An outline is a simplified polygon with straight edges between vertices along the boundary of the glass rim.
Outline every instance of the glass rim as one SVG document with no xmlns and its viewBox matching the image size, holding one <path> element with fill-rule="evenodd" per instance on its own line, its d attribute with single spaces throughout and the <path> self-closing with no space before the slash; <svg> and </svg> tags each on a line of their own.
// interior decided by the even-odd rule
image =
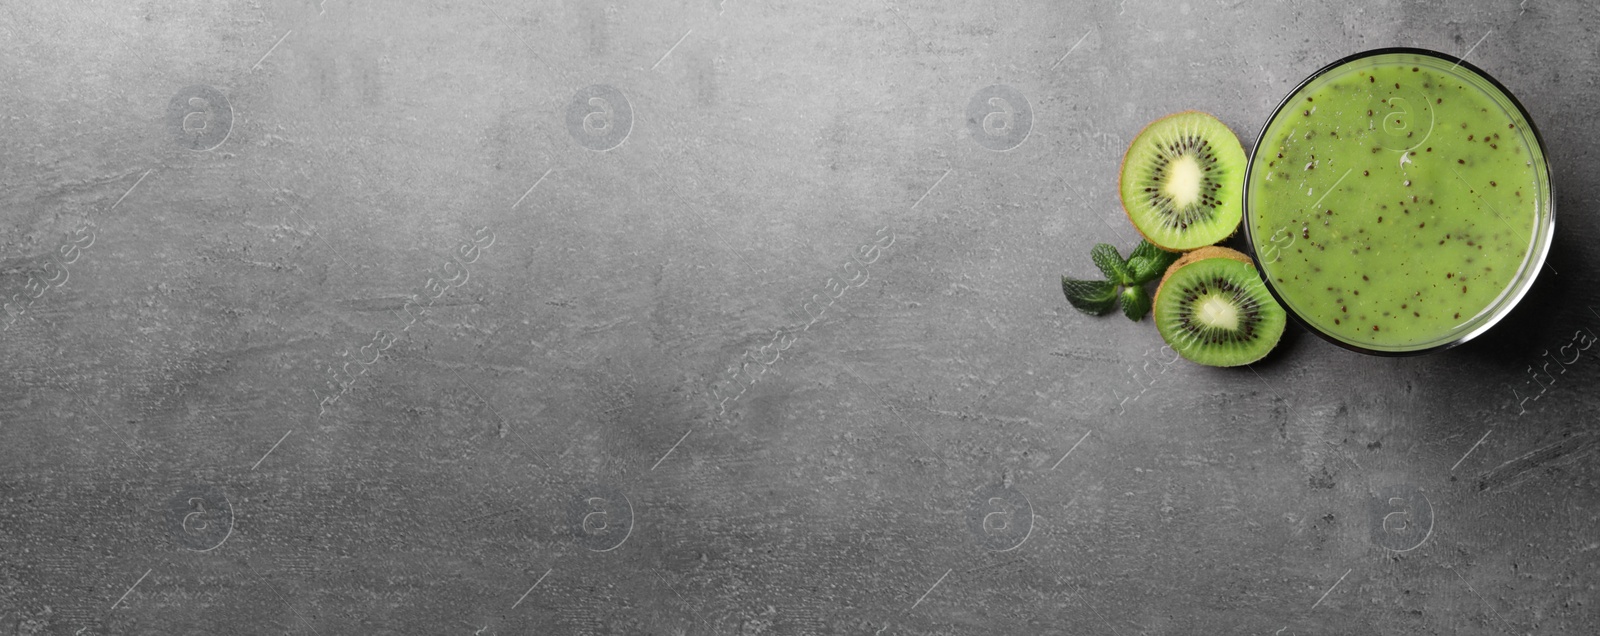
<svg viewBox="0 0 1600 636">
<path fill-rule="evenodd" d="M 1246 246 L 1252 261 L 1266 288 L 1293 322 L 1324 340 L 1347 350 L 1383 357 L 1409 357 L 1442 351 L 1465 343 L 1481 335 L 1504 319 L 1521 301 L 1543 270 L 1553 239 L 1556 217 L 1556 192 L 1549 156 L 1542 136 L 1528 110 L 1509 89 L 1484 70 L 1459 57 L 1428 49 L 1409 47 L 1382 47 L 1347 55 L 1312 72 L 1287 92 L 1262 125 L 1248 154 L 1241 202 L 1243 214 L 1242 222 Z M 1472 328 L 1448 334 L 1445 340 L 1429 346 L 1412 349 L 1391 349 L 1367 347 L 1330 335 L 1293 310 L 1273 284 L 1258 256 L 1252 226 L 1250 177 L 1254 170 L 1256 158 L 1268 131 L 1284 110 L 1307 86 L 1332 71 L 1360 60 L 1387 55 L 1414 55 L 1434 58 L 1452 65 L 1480 78 L 1496 90 L 1526 123 L 1537 155 L 1544 168 L 1544 185 L 1548 200 L 1543 211 L 1543 218 L 1534 228 L 1524 272 L 1513 279 L 1499 298 L 1484 308 L 1490 315 Z"/>
</svg>

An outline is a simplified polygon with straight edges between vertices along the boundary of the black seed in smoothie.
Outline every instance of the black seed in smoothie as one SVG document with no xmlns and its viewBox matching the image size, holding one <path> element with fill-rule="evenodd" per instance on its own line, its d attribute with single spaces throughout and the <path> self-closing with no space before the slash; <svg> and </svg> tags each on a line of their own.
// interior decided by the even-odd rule
<svg viewBox="0 0 1600 636">
<path fill-rule="evenodd" d="M 1362 277 L 1363 281 L 1369 281 L 1369 277 L 1367 275 L 1363 275 Z"/>
<path fill-rule="evenodd" d="M 1399 83 L 1395 83 L 1394 85 L 1395 89 L 1399 89 L 1400 88 L 1400 84 Z"/>
<path fill-rule="evenodd" d="M 1382 223 L 1383 222 L 1383 218 L 1384 217 L 1380 216 L 1376 218 L 1378 223 Z"/>
<path fill-rule="evenodd" d="M 1418 312 L 1414 311 L 1413 313 L 1414 317 L 1420 317 L 1420 315 Z"/>
<path fill-rule="evenodd" d="M 1375 83 L 1375 77 L 1373 76 L 1369 76 L 1369 83 Z"/>
<path fill-rule="evenodd" d="M 1370 176 L 1370 172 L 1368 170 L 1364 170 L 1363 172 L 1363 176 Z"/>
<path fill-rule="evenodd" d="M 1454 318 L 1459 319 L 1460 317 L 1460 313 L 1458 312 L 1454 314 Z"/>
<path fill-rule="evenodd" d="M 1453 278 L 1453 272 L 1451 273 L 1447 273 L 1446 277 L 1449 278 Z"/>
<path fill-rule="evenodd" d="M 1360 293 L 1359 290 L 1352 290 L 1354 295 L 1359 296 Z"/>
<path fill-rule="evenodd" d="M 1465 164 L 1465 163 L 1464 159 L 1458 159 L 1458 164 Z"/>
<path fill-rule="evenodd" d="M 1380 330 L 1378 325 L 1373 325 L 1371 330 L 1375 332 L 1380 331 Z"/>
<path fill-rule="evenodd" d="M 1473 141 L 1474 139 L 1474 135 L 1469 134 L 1467 138 L 1468 141 Z"/>
<path fill-rule="evenodd" d="M 1304 113 L 1305 116 L 1309 116 L 1311 115 L 1311 111 L 1309 110 L 1305 110 Z"/>
<path fill-rule="evenodd" d="M 1466 294 L 1468 290 L 1467 286 L 1463 285 L 1462 288 L 1462 293 Z"/>
<path fill-rule="evenodd" d="M 1496 182 L 1491 180 L 1490 183 L 1491 187 L 1497 187 L 1497 183 Z"/>
<path fill-rule="evenodd" d="M 1427 147 L 1426 150 L 1426 152 L 1432 152 L 1432 147 Z"/>
<path fill-rule="evenodd" d="M 1340 324 L 1340 320 L 1336 318 L 1334 321 L 1336 325 L 1338 325 Z"/>
<path fill-rule="evenodd" d="M 1379 152 L 1381 148 L 1377 147 L 1373 147 L 1372 149 L 1372 153 L 1375 154 Z"/>
<path fill-rule="evenodd" d="M 1437 98 L 1436 100 L 1436 104 L 1442 104 L 1442 98 Z"/>
<path fill-rule="evenodd" d="M 1425 226 L 1425 222 L 1423 222 L 1418 225 L 1419 229 L 1424 228 Z"/>
</svg>

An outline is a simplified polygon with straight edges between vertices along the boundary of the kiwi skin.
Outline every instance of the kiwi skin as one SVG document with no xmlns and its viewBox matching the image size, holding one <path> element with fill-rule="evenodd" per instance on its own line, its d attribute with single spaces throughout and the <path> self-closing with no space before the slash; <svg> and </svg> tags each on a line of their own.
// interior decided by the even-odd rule
<svg viewBox="0 0 1600 636">
<path fill-rule="evenodd" d="M 1118 193 L 1122 192 L 1122 181 L 1128 175 L 1127 162 L 1134 144 L 1148 131 L 1153 127 L 1172 118 L 1185 115 L 1197 114 L 1220 120 L 1208 112 L 1191 109 L 1170 114 L 1159 118 L 1148 123 L 1135 135 L 1129 145 L 1129 150 L 1125 151 L 1119 166 Z M 1133 218 L 1132 213 L 1124 203 L 1123 210 L 1132 225 L 1145 241 L 1158 248 L 1168 252 L 1177 253 L 1186 253 L 1194 250 L 1183 250 L 1166 247 L 1143 232 Z M 1227 235 L 1220 238 L 1215 243 L 1219 243 L 1237 234 L 1239 226 L 1236 225 Z M 1234 143 L 1240 143 L 1235 134 Z"/>
</svg>

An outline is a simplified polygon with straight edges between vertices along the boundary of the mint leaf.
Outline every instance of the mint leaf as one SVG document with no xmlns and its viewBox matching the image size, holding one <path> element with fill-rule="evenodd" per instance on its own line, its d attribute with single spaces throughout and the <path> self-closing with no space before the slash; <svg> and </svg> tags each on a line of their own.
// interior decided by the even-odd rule
<svg viewBox="0 0 1600 636">
<path fill-rule="evenodd" d="M 1128 260 L 1128 268 L 1132 276 L 1131 284 L 1139 285 L 1158 279 L 1165 272 L 1168 267 L 1179 258 L 1180 254 L 1166 251 L 1156 247 L 1146 241 L 1141 240 L 1140 244 L 1135 247 Z"/>
<path fill-rule="evenodd" d="M 1152 300 L 1142 285 L 1134 285 L 1122 288 L 1118 294 L 1123 312 L 1130 320 L 1138 322 L 1151 310 Z"/>
<path fill-rule="evenodd" d="M 1135 257 L 1142 256 L 1153 256 L 1163 254 L 1173 254 L 1155 246 L 1142 238 L 1140 243 L 1133 249 L 1129 256 L 1130 260 Z"/>
<path fill-rule="evenodd" d="M 1095 245 L 1091 252 L 1092 259 L 1096 265 L 1105 275 L 1110 282 L 1121 284 L 1131 284 L 1133 279 L 1132 274 L 1128 268 L 1127 264 L 1114 247 L 1108 244 L 1103 243 Z"/>
<path fill-rule="evenodd" d="M 1149 276 L 1155 268 L 1157 264 L 1150 256 L 1134 256 L 1129 258 L 1128 265 L 1133 281 L 1137 283 L 1147 282 Z"/>
<path fill-rule="evenodd" d="M 1154 281 L 1159 280 L 1174 261 L 1178 255 L 1174 254 L 1171 258 L 1159 256 L 1149 257 L 1142 256 L 1129 259 L 1128 266 L 1132 276 L 1131 284 L 1140 285 Z"/>
<path fill-rule="evenodd" d="M 1083 313 L 1096 316 L 1104 315 L 1113 308 L 1117 295 L 1117 286 L 1108 281 L 1085 281 L 1062 277 L 1062 289 L 1070 304 Z"/>
</svg>

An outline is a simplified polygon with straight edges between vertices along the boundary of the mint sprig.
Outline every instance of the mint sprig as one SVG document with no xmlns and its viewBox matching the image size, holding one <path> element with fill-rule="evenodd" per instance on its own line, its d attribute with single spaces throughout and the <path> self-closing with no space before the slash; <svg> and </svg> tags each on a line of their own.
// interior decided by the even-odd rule
<svg viewBox="0 0 1600 636">
<path fill-rule="evenodd" d="M 1070 304 L 1078 310 L 1091 315 L 1104 315 L 1120 304 L 1123 312 L 1130 320 L 1137 322 L 1150 312 L 1152 301 L 1145 285 L 1159 278 L 1180 255 L 1157 248 L 1146 241 L 1142 240 L 1124 260 L 1115 247 L 1108 244 L 1097 244 L 1091 251 L 1091 257 L 1096 266 L 1106 276 L 1106 280 L 1097 281 L 1062 278 L 1063 291 Z"/>
</svg>

